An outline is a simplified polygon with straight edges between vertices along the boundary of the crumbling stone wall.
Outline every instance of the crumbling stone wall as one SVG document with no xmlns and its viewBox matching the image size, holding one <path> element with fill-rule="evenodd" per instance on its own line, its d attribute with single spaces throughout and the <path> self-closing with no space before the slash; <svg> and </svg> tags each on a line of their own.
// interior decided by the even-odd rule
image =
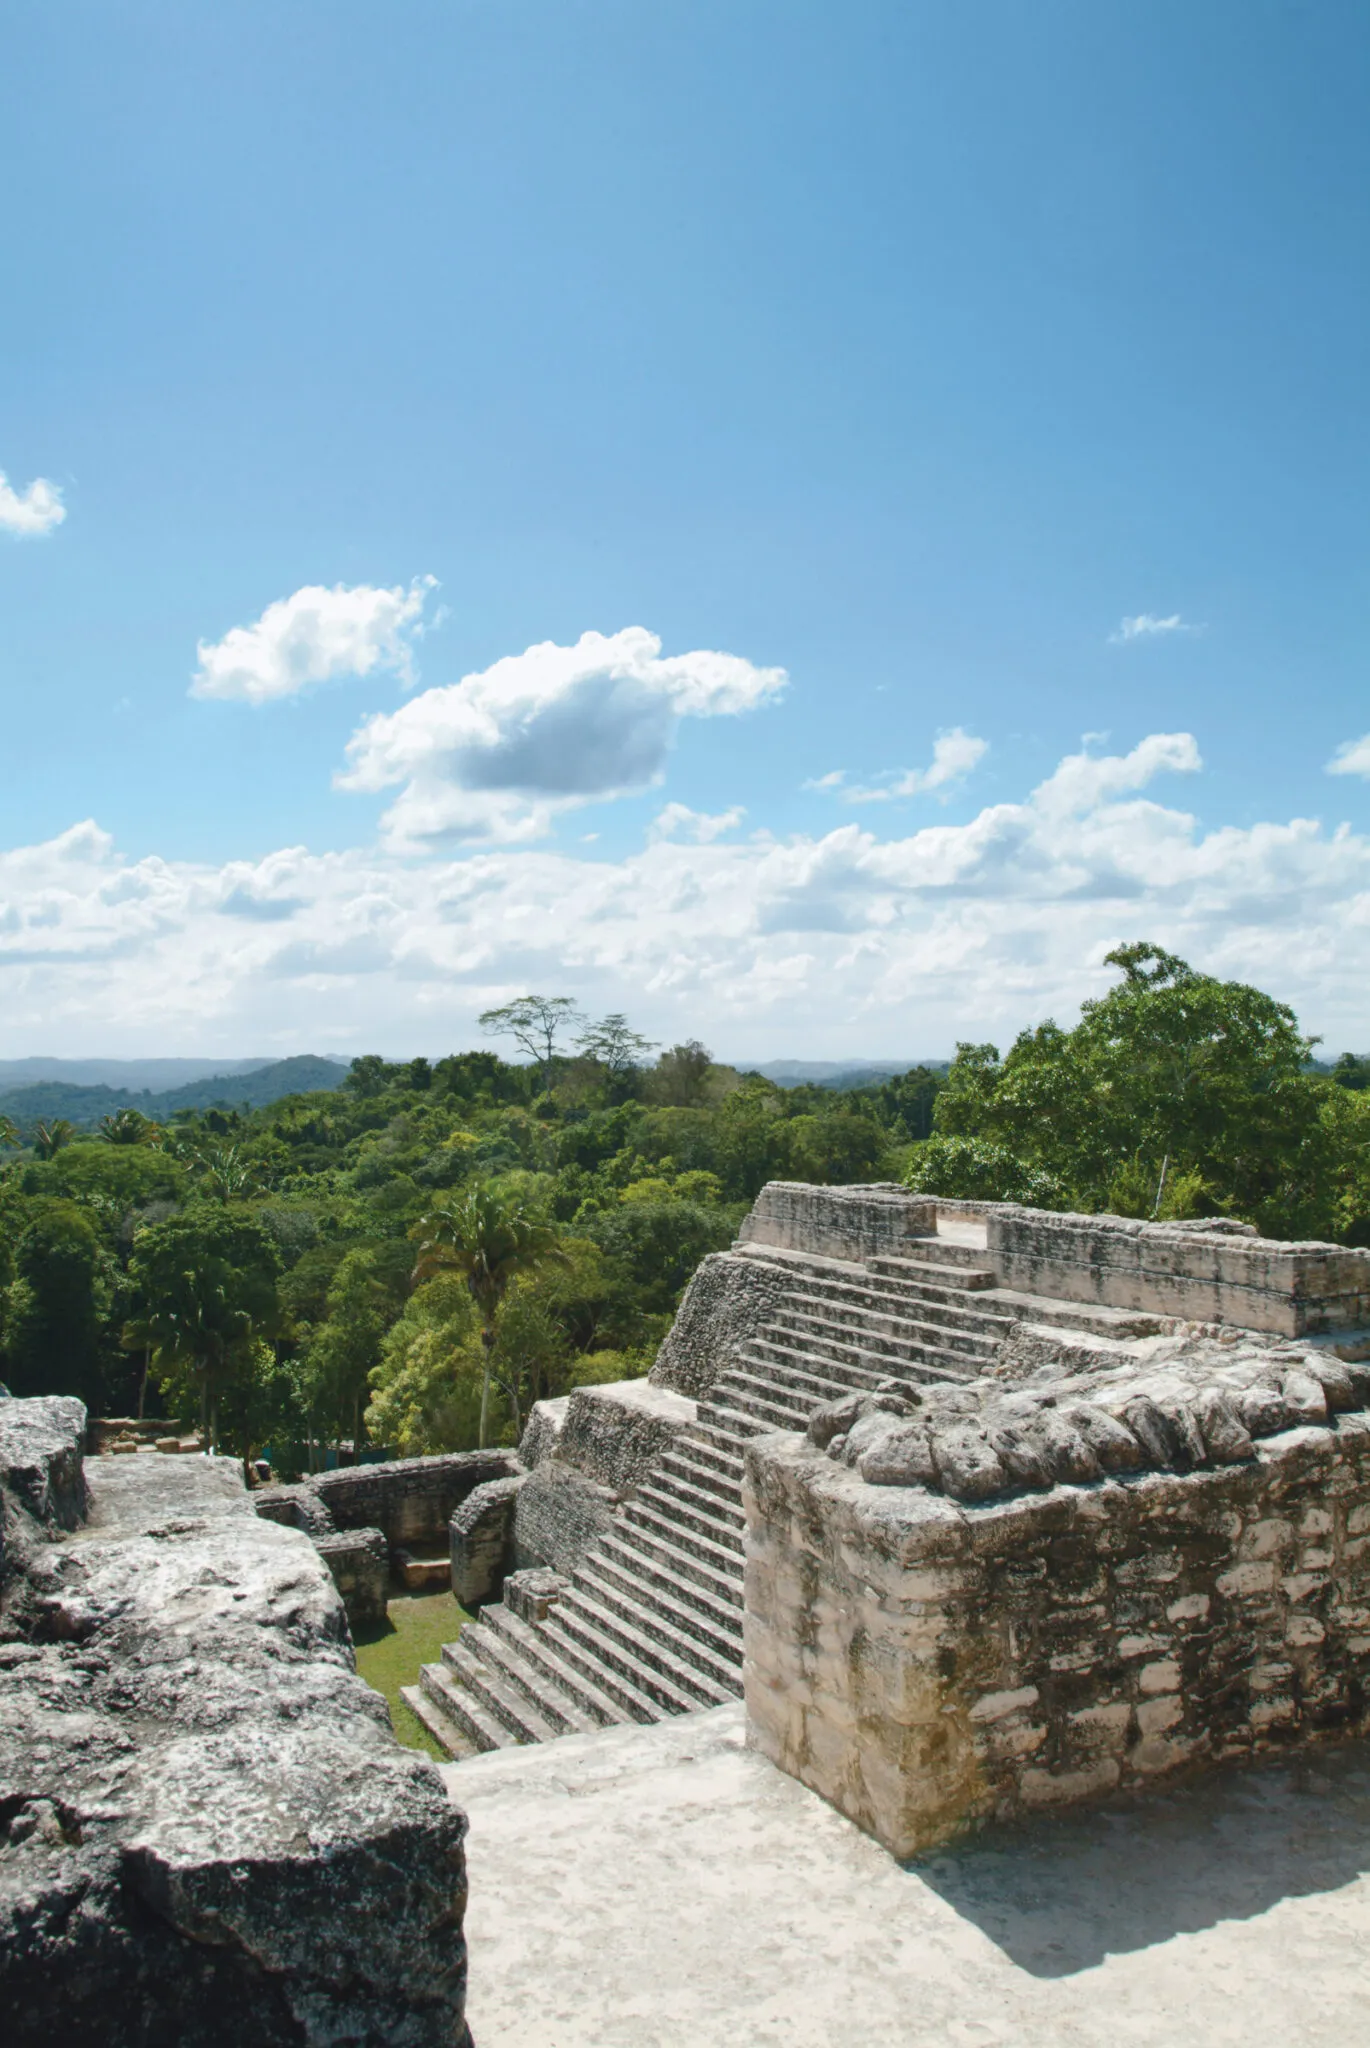
<svg viewBox="0 0 1370 2048">
<path fill-rule="evenodd" d="M 1334 1359 L 1250 1356 L 1221 1379 L 1214 1346 L 1167 1359 L 1168 1388 L 1153 1371 L 1150 1396 L 1137 1368 L 1015 1393 L 964 1390 L 979 1409 L 922 1418 L 898 1399 L 813 1419 L 810 1440 L 785 1435 L 761 1440 L 747 1452 L 746 1698 L 751 1742 L 904 1857 L 990 1816 L 1008 1818 L 1158 1780 L 1184 1767 L 1366 1729 L 1370 1712 L 1370 1384 Z"/>
<path fill-rule="evenodd" d="M 466 2048 L 463 1819 L 428 1760 L 396 1744 L 383 1701 L 356 1677 L 341 1602 L 316 1548 L 301 1534 L 257 1517 L 231 1461 L 143 1456 L 80 1463 L 86 1412 L 77 1401 L 0 1401 L 0 1487 L 9 1542 L 0 1616 L 0 2036 L 9 2048 L 240 2048 L 318 2048 L 337 2043 Z"/>
<path fill-rule="evenodd" d="M 650 1373 L 651 1384 L 696 1399 L 704 1397 L 720 1374 L 739 1361 L 742 1346 L 765 1329 L 779 1306 L 789 1278 L 777 1265 L 734 1253 L 707 1254 L 692 1277 Z"/>
<path fill-rule="evenodd" d="M 516 1453 L 508 1449 L 491 1449 L 369 1464 L 313 1475 L 295 1487 L 264 1489 L 253 1497 L 259 1513 L 275 1519 L 288 1518 L 294 1526 L 311 1526 L 301 1498 L 306 1495 L 326 1511 L 329 1527 L 344 1530 L 379 1528 L 390 1546 L 446 1543 L 451 1514 L 475 1487 L 491 1480 L 511 1476 L 522 1469 Z"/>
</svg>

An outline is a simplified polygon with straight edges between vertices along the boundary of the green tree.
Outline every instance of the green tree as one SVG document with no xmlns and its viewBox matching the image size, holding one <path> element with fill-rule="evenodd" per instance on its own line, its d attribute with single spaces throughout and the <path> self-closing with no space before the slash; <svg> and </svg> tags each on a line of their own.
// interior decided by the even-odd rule
<svg viewBox="0 0 1370 2048">
<path fill-rule="evenodd" d="M 348 1433 L 359 1450 L 371 1374 L 380 1361 L 384 1337 L 404 1306 L 409 1275 L 408 1245 L 401 1239 L 377 1244 L 363 1244 L 346 1251 L 327 1286 L 324 1318 L 311 1334 L 305 1350 L 306 1382 L 313 1407 L 333 1422 L 338 1436 Z"/>
<path fill-rule="evenodd" d="M 547 1090 L 562 1038 L 574 1033 L 585 1021 L 572 998 L 561 996 L 549 998 L 531 993 L 506 1005 L 483 1012 L 479 1019 L 480 1028 L 493 1036 L 510 1036 L 535 1061 L 543 1090 Z"/>
<path fill-rule="evenodd" d="M 103 1393 L 107 1358 L 105 1320 L 113 1295 L 115 1269 L 90 1213 L 72 1201 L 39 1198 L 23 1205 L 13 1253 L 13 1275 L 8 1292 L 5 1334 L 6 1380 L 15 1395 L 74 1394 L 98 1412 Z"/>
<path fill-rule="evenodd" d="M 641 1070 L 654 1045 L 629 1027 L 626 1017 L 621 1013 L 611 1013 L 581 1032 L 577 1040 L 579 1049 L 604 1070 L 607 1091 L 612 1102 L 622 1101 L 634 1091 Z"/>
<path fill-rule="evenodd" d="M 885 1137 L 877 1124 L 869 1117 L 841 1112 L 795 1116 L 783 1122 L 776 1134 L 784 1170 L 793 1179 L 829 1185 L 851 1184 L 870 1180 L 885 1149 Z"/>
<path fill-rule="evenodd" d="M 513 1279 L 544 1261 L 562 1258 L 559 1231 L 527 1203 L 520 1189 L 485 1183 L 474 1187 L 461 1199 L 422 1218 L 414 1279 L 418 1284 L 447 1268 L 463 1276 L 479 1311 L 484 1359 L 478 1445 L 487 1443 L 490 1383 L 498 1310 Z M 516 1434 L 521 1424 L 516 1386 L 512 1393 Z"/>
<path fill-rule="evenodd" d="M 198 1207 L 138 1233 L 128 1274 L 139 1306 L 128 1327 L 131 1342 L 151 1348 L 154 1375 L 181 1415 L 197 1410 L 208 1445 L 218 1445 L 221 1401 L 234 1398 L 235 1383 L 256 1370 L 258 1343 L 277 1334 L 281 1320 L 277 1283 L 281 1262 L 273 1237 L 256 1219 L 239 1213 Z M 246 1463 L 251 1447 L 244 1443 L 242 1453 Z"/>
<path fill-rule="evenodd" d="M 59 1118 L 49 1123 L 40 1119 L 34 1126 L 33 1147 L 36 1156 L 42 1160 L 51 1160 L 65 1146 L 71 1143 L 76 1137 L 75 1126 L 67 1119 Z"/>
<path fill-rule="evenodd" d="M 161 1144 L 162 1127 L 135 1108 L 127 1107 L 102 1117 L 99 1126 L 101 1136 L 106 1142 L 120 1146 Z"/>
</svg>

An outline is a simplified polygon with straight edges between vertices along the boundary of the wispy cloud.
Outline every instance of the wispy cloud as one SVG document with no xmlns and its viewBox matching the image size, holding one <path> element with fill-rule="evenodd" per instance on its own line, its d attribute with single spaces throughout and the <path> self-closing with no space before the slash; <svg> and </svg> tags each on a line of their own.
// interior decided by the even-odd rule
<svg viewBox="0 0 1370 2048">
<path fill-rule="evenodd" d="M 297 694 L 311 686 L 349 676 L 364 677 L 378 671 L 393 673 L 406 683 L 412 682 L 413 639 L 421 634 L 423 607 L 437 579 L 424 576 L 405 588 L 303 586 L 290 597 L 271 603 L 254 625 L 233 627 L 219 643 L 198 643 L 199 665 L 190 689 L 191 696 L 260 703 Z"/>
<path fill-rule="evenodd" d="M 1326 772 L 1335 775 L 1355 775 L 1370 779 L 1370 733 L 1358 739 L 1345 742 L 1338 748 L 1333 758 L 1326 765 Z"/>
<path fill-rule="evenodd" d="M 1110 644 L 1123 644 L 1141 639 L 1162 637 L 1173 634 L 1185 634 L 1202 630 L 1197 626 L 1185 621 L 1178 613 L 1164 617 L 1146 613 L 1122 618 L 1118 629 L 1109 635 Z"/>
<path fill-rule="evenodd" d="M 803 788 L 835 794 L 847 803 L 860 804 L 887 801 L 949 791 L 971 773 L 988 750 L 988 743 L 958 727 L 938 736 L 934 744 L 932 761 L 927 768 L 892 771 L 865 785 L 849 781 L 846 770 L 836 770 L 806 782 Z"/>
<path fill-rule="evenodd" d="M 53 531 L 67 517 L 60 488 L 44 478 L 36 478 L 22 493 L 11 486 L 4 473 L 0 471 L 0 530 L 20 537 L 41 537 Z"/>
<path fill-rule="evenodd" d="M 652 843 L 674 838 L 686 838 L 700 844 L 709 844 L 740 825 L 746 815 L 745 808 L 737 806 L 717 815 L 697 812 L 682 804 L 674 801 L 664 806 L 648 829 L 648 840 Z"/>
</svg>

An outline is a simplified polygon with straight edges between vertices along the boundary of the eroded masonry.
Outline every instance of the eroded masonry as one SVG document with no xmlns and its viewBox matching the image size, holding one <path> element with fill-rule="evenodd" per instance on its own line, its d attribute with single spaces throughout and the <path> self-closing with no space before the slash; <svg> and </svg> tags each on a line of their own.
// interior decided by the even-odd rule
<svg viewBox="0 0 1370 2048">
<path fill-rule="evenodd" d="M 751 1742 L 903 1855 L 974 1823 L 1152 1782 L 1182 1768 L 1365 1727 L 1370 1636 L 1370 1253 L 1272 1242 L 1226 1220 L 1167 1226 L 917 1198 L 898 1188 L 770 1185 L 731 1250 L 701 1264 L 649 1380 L 581 1391 L 533 1412 L 517 1470 L 475 1487 L 450 1522 L 453 1581 L 481 1615 L 423 1676 L 411 1702 L 454 1755 L 708 1707 L 745 1693 Z"/>
</svg>

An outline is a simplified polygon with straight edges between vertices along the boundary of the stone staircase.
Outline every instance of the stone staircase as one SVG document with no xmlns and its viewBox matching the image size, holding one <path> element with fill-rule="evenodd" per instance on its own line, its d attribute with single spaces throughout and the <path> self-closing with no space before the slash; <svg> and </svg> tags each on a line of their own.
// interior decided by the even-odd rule
<svg viewBox="0 0 1370 2048">
<path fill-rule="evenodd" d="M 996 1283 L 970 1246 L 929 1238 L 916 1258 L 876 1258 L 864 1266 L 752 1245 L 744 1253 L 782 1270 L 788 1282 L 773 1318 L 698 1404 L 697 1418 L 660 1458 L 540 1621 L 525 1619 L 506 1602 L 486 1607 L 403 1697 L 451 1755 L 536 1742 L 628 1721 L 650 1722 L 723 1704 L 741 1694 L 743 1591 L 742 1449 L 749 1437 L 802 1428 L 815 1407 L 854 1389 L 868 1389 L 891 1379 L 909 1382 L 970 1378 L 983 1371 L 1014 1318 L 975 1299 Z"/>
</svg>

